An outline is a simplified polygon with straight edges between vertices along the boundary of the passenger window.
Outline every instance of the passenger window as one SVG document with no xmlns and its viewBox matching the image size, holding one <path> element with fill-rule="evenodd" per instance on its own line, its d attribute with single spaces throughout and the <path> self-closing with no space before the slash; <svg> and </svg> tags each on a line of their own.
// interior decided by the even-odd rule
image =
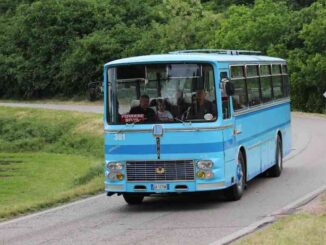
<svg viewBox="0 0 326 245">
<path fill-rule="evenodd" d="M 231 117 L 230 104 L 230 102 L 229 98 L 226 94 L 222 94 L 222 105 L 223 119 L 227 119 Z M 223 78 L 228 78 L 228 76 L 227 72 L 221 72 L 220 75 L 220 80 L 222 81 Z"/>
<path fill-rule="evenodd" d="M 247 108 L 248 104 L 247 95 L 246 83 L 245 78 L 244 66 L 231 66 L 231 79 L 234 85 L 235 89 L 235 91 L 233 97 L 233 106 L 235 111 Z"/>
<path fill-rule="evenodd" d="M 281 69 L 281 65 L 272 65 L 272 78 L 273 90 L 274 98 L 277 99 L 281 98 L 283 97 L 282 80 Z"/>
<path fill-rule="evenodd" d="M 262 98 L 262 102 L 267 102 L 272 100 L 272 94 L 271 79 L 270 66 L 268 65 L 261 65 L 260 68 L 260 78 L 261 86 Z"/>
<path fill-rule="evenodd" d="M 261 103 L 260 96 L 260 88 L 259 79 L 258 66 L 256 65 L 248 65 L 246 68 L 247 79 L 246 80 L 247 84 L 248 96 L 248 102 L 249 106 L 253 106 Z"/>
<path fill-rule="evenodd" d="M 243 78 L 244 76 L 244 66 L 231 66 L 231 76 L 232 80 L 234 78 Z"/>
<path fill-rule="evenodd" d="M 235 92 L 233 96 L 233 104 L 234 110 L 238 110 L 242 109 L 247 108 L 248 105 L 247 100 L 247 95 L 246 90 L 245 79 L 239 79 L 234 81 L 233 81 L 235 89 Z"/>
<path fill-rule="evenodd" d="M 285 97 L 289 96 L 290 90 L 289 85 L 288 74 L 287 65 L 282 65 L 282 78 L 283 84 L 282 88 L 283 96 Z"/>
</svg>

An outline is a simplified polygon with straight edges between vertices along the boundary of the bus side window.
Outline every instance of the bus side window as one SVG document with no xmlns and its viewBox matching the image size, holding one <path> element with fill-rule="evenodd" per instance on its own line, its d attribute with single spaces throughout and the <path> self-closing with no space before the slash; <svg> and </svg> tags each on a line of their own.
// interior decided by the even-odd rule
<svg viewBox="0 0 326 245">
<path fill-rule="evenodd" d="M 281 66 L 281 65 L 276 64 L 278 65 L 273 64 L 272 67 L 272 79 L 273 89 L 274 99 L 278 99 L 283 97 L 282 86 Z"/>
<path fill-rule="evenodd" d="M 271 76 L 270 65 L 261 65 L 260 68 L 260 79 L 261 85 L 262 99 L 262 103 L 267 102 L 272 100 L 272 91 L 271 80 Z"/>
<path fill-rule="evenodd" d="M 223 119 L 227 119 L 231 117 L 231 113 L 230 102 L 229 98 L 224 94 L 222 94 L 222 107 Z M 228 78 L 228 76 L 227 72 L 221 72 L 220 75 L 220 80 L 222 80 L 224 78 Z"/>
<path fill-rule="evenodd" d="M 257 105 L 261 103 L 260 96 L 260 85 L 259 80 L 258 65 L 247 65 L 246 68 L 246 78 L 248 94 L 248 98 L 249 106 L 253 106 Z"/>
<path fill-rule="evenodd" d="M 235 111 L 237 110 L 244 109 L 248 107 L 247 90 L 246 83 L 245 79 L 244 66 L 231 66 L 231 79 L 234 85 L 235 89 L 234 95 L 232 96 L 233 100 L 233 107 Z"/>
<path fill-rule="evenodd" d="M 282 82 L 283 80 L 282 87 L 282 91 L 283 97 L 285 97 L 289 96 L 290 91 L 289 86 L 288 76 L 287 65 L 282 65 Z"/>
</svg>

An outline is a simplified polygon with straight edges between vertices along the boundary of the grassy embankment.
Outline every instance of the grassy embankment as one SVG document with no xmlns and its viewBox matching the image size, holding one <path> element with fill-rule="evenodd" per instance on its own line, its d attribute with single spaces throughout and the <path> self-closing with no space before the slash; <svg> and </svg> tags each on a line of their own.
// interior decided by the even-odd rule
<svg viewBox="0 0 326 245">
<path fill-rule="evenodd" d="M 62 111 L 0 107 L 0 219 L 12 217 L 20 214 L 34 211 L 76 198 L 80 196 L 95 193 L 103 190 L 103 137 L 102 116 L 94 113 L 82 113 Z"/>
<path fill-rule="evenodd" d="M 319 204 L 315 204 L 314 210 L 305 210 L 295 214 L 283 217 L 279 219 L 273 224 L 261 230 L 246 237 L 235 243 L 235 244 L 240 245 L 247 245 L 257 244 L 261 245 L 284 244 L 319 244 L 326 244 L 326 193 L 320 199 Z"/>
<path fill-rule="evenodd" d="M 69 100 L 65 98 L 61 99 L 57 98 L 59 99 L 44 99 L 40 100 L 36 99 L 27 99 L 23 100 L 9 99 L 0 99 L 0 103 L 26 103 L 45 104 L 50 104 L 77 105 L 103 105 L 103 100 L 90 101 L 86 99 L 82 98 L 78 98 L 74 99 L 74 98 Z"/>
</svg>

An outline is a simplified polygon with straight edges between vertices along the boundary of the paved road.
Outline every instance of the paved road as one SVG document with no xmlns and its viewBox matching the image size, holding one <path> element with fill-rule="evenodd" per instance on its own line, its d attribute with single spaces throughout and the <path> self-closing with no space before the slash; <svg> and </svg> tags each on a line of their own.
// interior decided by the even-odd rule
<svg viewBox="0 0 326 245">
<path fill-rule="evenodd" d="M 278 210 L 308 193 L 326 184 L 326 162 L 325 158 L 326 140 L 326 118 L 322 118 L 300 114 L 292 114 L 293 145 L 294 149 L 284 164 L 284 172 L 280 178 L 257 178 L 249 184 L 247 191 L 241 200 L 237 202 L 212 201 L 204 200 L 199 196 L 195 201 L 193 197 L 165 197 L 145 198 L 144 205 L 133 207 L 127 206 L 121 197 L 114 196 L 109 198 L 103 194 L 88 199 L 34 215 L 21 218 L 0 224 L 0 244 L 131 244 L 208 244 L 251 224 Z"/>
<path fill-rule="evenodd" d="M 75 111 L 84 112 L 90 112 L 101 113 L 103 112 L 103 108 L 102 106 L 92 105 L 83 105 L 63 104 L 51 104 L 43 103 L 45 104 L 33 103 L 14 103 L 0 102 L 0 106 L 19 107 L 24 107 L 35 108 L 44 109 L 63 110 Z"/>
</svg>

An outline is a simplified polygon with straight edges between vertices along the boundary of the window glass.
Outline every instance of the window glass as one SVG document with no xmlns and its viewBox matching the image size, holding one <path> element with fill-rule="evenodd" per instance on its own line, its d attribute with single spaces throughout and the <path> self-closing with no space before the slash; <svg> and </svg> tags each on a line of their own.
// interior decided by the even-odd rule
<svg viewBox="0 0 326 245">
<path fill-rule="evenodd" d="M 231 78 L 239 78 L 244 77 L 244 66 L 231 66 Z"/>
<path fill-rule="evenodd" d="M 288 65 L 282 65 L 282 74 L 287 74 L 288 73 L 287 66 Z"/>
<path fill-rule="evenodd" d="M 253 106 L 261 103 L 260 98 L 260 91 L 259 78 L 257 77 L 255 78 L 247 78 L 247 84 L 248 96 L 248 100 L 249 106 Z"/>
<path fill-rule="evenodd" d="M 272 65 L 272 72 L 273 76 L 275 74 L 281 74 L 281 65 Z"/>
<path fill-rule="evenodd" d="M 235 92 L 233 96 L 232 95 L 233 100 L 233 104 L 234 110 L 238 110 L 246 108 L 248 106 L 247 99 L 247 94 L 246 90 L 245 79 L 235 79 L 237 80 L 233 80 L 233 83 L 235 88 Z"/>
<path fill-rule="evenodd" d="M 109 96 L 108 117 L 108 122 L 114 124 L 137 123 L 179 123 L 182 121 L 202 122 L 215 121 L 217 118 L 217 108 L 216 104 L 214 75 L 213 66 L 206 64 L 162 64 L 158 65 L 150 64 L 134 65 L 120 66 L 116 68 L 110 68 L 108 72 L 109 77 L 108 92 Z"/>
<path fill-rule="evenodd" d="M 262 76 L 266 75 L 270 75 L 270 66 L 268 65 L 261 65 L 260 68 L 260 75 Z"/>
<path fill-rule="evenodd" d="M 289 96 L 290 90 L 288 78 L 288 75 L 284 75 L 282 76 L 283 80 L 283 87 L 282 85 L 283 93 L 284 97 L 285 97 Z"/>
<path fill-rule="evenodd" d="M 227 94 L 222 94 L 222 107 L 223 119 L 227 119 L 231 117 L 230 105 L 230 101 L 229 98 L 231 98 L 226 95 Z M 228 76 L 227 72 L 221 72 L 220 75 L 220 80 L 224 79 L 222 78 L 227 78 Z"/>
<path fill-rule="evenodd" d="M 281 98 L 283 97 L 282 84 L 282 76 L 274 76 L 272 77 L 273 83 L 273 90 L 274 98 L 276 99 Z"/>
<path fill-rule="evenodd" d="M 248 65 L 247 68 L 247 77 L 259 76 L 258 75 L 258 66 L 256 65 Z"/>
<path fill-rule="evenodd" d="M 262 102 L 267 102 L 271 100 L 272 98 L 271 80 L 271 76 L 267 76 L 269 77 L 261 77 L 260 81 L 261 81 L 262 100 Z"/>
</svg>

